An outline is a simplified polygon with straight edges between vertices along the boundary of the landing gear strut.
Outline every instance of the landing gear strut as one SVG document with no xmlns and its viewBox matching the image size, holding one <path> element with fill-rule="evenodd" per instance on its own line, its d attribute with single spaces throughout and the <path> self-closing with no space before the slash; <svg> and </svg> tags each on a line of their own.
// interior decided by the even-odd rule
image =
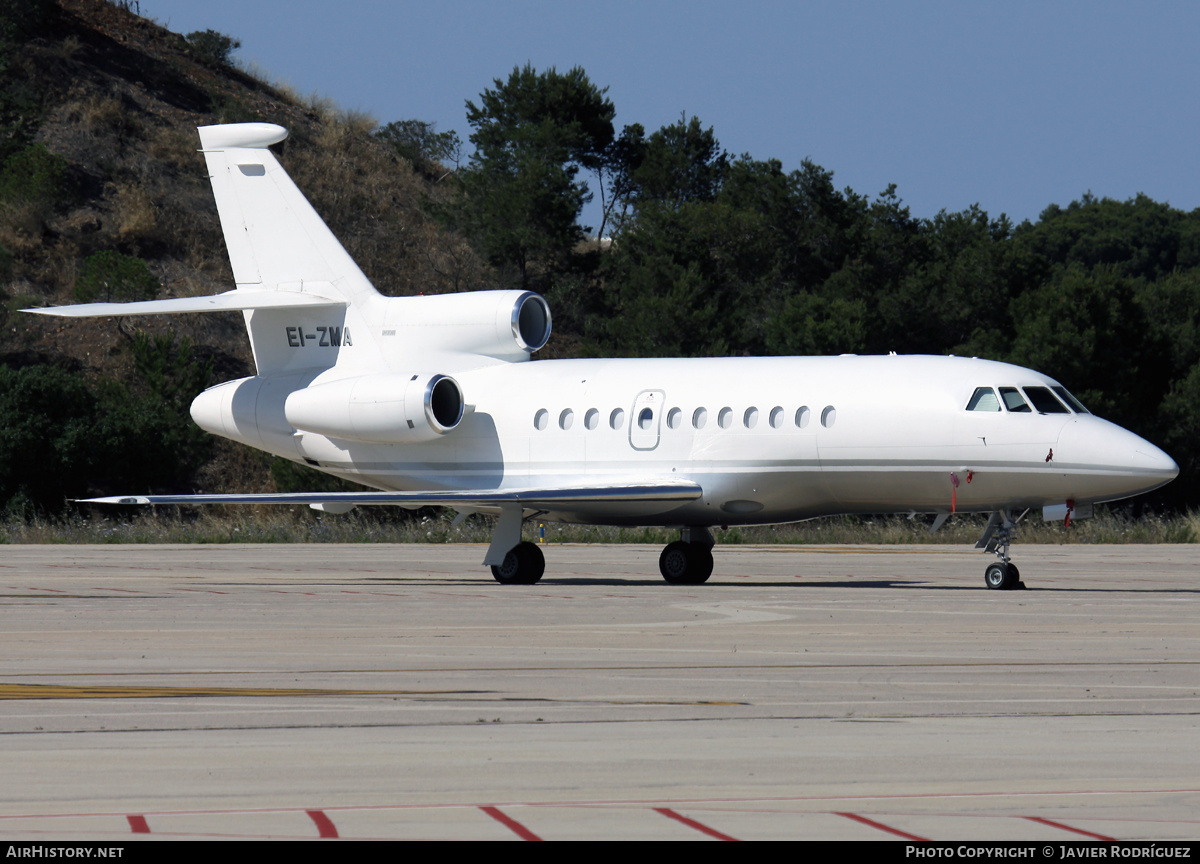
<svg viewBox="0 0 1200 864">
<path fill-rule="evenodd" d="M 983 535 L 976 544 L 976 548 L 980 548 L 993 553 L 999 560 L 985 568 L 985 583 L 987 588 L 995 590 L 1020 590 L 1026 587 L 1020 578 L 1020 573 L 1016 565 L 1011 563 L 1009 554 L 1017 523 L 1024 514 L 1014 519 L 1008 510 L 993 512 Z"/>
<path fill-rule="evenodd" d="M 703 584 L 712 573 L 714 563 L 711 549 L 715 542 L 706 528 L 684 528 L 681 533 L 682 539 L 668 544 L 660 555 L 659 564 L 661 575 L 669 584 Z"/>
<path fill-rule="evenodd" d="M 501 564 L 491 566 L 492 574 L 496 581 L 502 584 L 536 584 L 544 574 L 545 562 L 541 549 L 535 543 L 524 541 L 508 551 Z"/>
</svg>

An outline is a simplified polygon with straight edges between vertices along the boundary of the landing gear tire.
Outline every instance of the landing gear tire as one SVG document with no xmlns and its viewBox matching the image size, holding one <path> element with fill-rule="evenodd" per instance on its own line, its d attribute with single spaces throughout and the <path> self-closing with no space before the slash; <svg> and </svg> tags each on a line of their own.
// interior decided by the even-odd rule
<svg viewBox="0 0 1200 864">
<path fill-rule="evenodd" d="M 710 550 L 698 544 L 681 541 L 674 541 L 666 546 L 660 555 L 659 565 L 662 576 L 669 584 L 701 584 L 707 581 L 713 570 L 713 558 Z"/>
<path fill-rule="evenodd" d="M 660 571 L 665 581 L 671 584 L 687 584 L 691 568 L 691 559 L 690 544 L 680 541 L 674 541 L 666 546 L 660 555 L 659 563 Z"/>
<path fill-rule="evenodd" d="M 988 566 L 985 572 L 985 583 L 987 588 L 995 590 L 1012 590 L 1022 585 L 1019 578 L 1019 572 L 1015 566 L 1011 564 L 998 562 Z"/>
<path fill-rule="evenodd" d="M 496 581 L 502 584 L 536 584 L 544 574 L 545 564 L 543 553 L 537 545 L 531 542 L 523 541 L 507 553 L 501 565 L 491 565 L 491 571 Z"/>
</svg>

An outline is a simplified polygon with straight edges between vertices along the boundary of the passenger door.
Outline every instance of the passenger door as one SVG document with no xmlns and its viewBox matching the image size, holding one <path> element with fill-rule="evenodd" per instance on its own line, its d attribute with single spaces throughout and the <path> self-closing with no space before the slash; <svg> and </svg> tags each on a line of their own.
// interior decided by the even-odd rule
<svg viewBox="0 0 1200 864">
<path fill-rule="evenodd" d="M 636 450 L 654 450 L 659 442 L 661 417 L 666 396 L 662 390 L 647 390 L 641 392 L 635 400 L 630 419 L 629 438 L 632 448 Z"/>
</svg>

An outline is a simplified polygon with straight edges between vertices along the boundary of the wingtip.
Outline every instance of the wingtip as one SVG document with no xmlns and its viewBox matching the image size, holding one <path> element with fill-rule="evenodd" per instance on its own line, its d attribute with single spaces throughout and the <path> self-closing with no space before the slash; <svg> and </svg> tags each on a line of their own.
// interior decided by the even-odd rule
<svg viewBox="0 0 1200 864">
<path fill-rule="evenodd" d="M 87 499 L 72 499 L 74 503 L 87 503 L 117 505 L 146 505 L 151 503 L 148 498 L 140 496 L 110 496 Z"/>
</svg>

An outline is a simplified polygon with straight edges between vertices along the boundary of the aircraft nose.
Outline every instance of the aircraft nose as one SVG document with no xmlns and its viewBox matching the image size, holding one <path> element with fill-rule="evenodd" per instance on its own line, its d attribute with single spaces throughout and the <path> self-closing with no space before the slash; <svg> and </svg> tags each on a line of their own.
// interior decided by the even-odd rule
<svg viewBox="0 0 1200 864">
<path fill-rule="evenodd" d="M 1076 466 L 1083 471 L 1090 471 L 1107 478 L 1103 483 L 1105 497 L 1095 500 L 1113 500 L 1146 492 L 1166 484 L 1178 475 L 1179 469 L 1174 460 L 1161 449 L 1126 429 L 1095 417 L 1076 417 L 1073 422 L 1067 424 L 1060 435 L 1054 463 L 1063 467 Z"/>
<path fill-rule="evenodd" d="M 1139 437 L 1140 446 L 1135 450 L 1135 454 L 1141 462 L 1142 466 L 1153 475 L 1163 478 L 1164 483 L 1173 479 L 1179 474 L 1179 468 L 1176 462 L 1161 449 Z"/>
</svg>

